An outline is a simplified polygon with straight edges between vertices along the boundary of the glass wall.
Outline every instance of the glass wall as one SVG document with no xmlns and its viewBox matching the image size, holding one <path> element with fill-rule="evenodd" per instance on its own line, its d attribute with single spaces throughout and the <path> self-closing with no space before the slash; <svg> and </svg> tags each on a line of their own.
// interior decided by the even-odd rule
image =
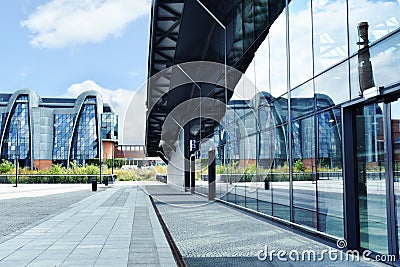
<svg viewBox="0 0 400 267">
<path fill-rule="evenodd" d="M 60 163 L 67 164 L 70 141 L 72 134 L 74 124 L 75 116 L 74 114 L 54 114 L 54 135 L 53 156 L 53 160 Z"/>
<path fill-rule="evenodd" d="M 241 97 L 232 97 L 225 117 L 215 130 L 213 140 L 216 148 L 217 194 L 223 200 L 341 238 L 344 237 L 342 137 L 341 105 L 360 97 L 360 81 L 364 51 L 359 52 L 357 24 L 361 22 L 368 22 L 370 26 L 368 57 L 372 66 L 372 80 L 376 86 L 385 86 L 399 82 L 400 63 L 400 12 L 399 3 L 395 1 L 345 0 L 293 0 L 286 7 L 283 1 L 246 0 L 236 2 L 230 12 L 232 20 L 228 33 L 233 33 L 232 47 L 228 53 L 228 63 L 240 70 L 247 70 L 245 75 L 250 82 L 240 82 L 234 91 Z M 382 172 L 380 139 L 379 108 L 361 110 L 357 121 L 370 135 L 358 141 L 365 143 L 364 151 L 359 151 L 359 166 L 366 177 L 359 177 L 360 202 L 361 246 L 387 254 L 386 240 L 382 232 L 385 214 L 375 214 L 375 206 L 382 208 L 386 205 L 380 195 L 382 190 L 377 181 L 372 181 L 368 177 Z M 377 120 L 366 123 L 362 118 L 366 117 L 365 112 Z M 371 233 L 375 238 L 367 238 L 364 233 Z M 204 169 L 203 162 L 198 167 Z M 205 154 L 198 159 L 206 158 Z"/>
<path fill-rule="evenodd" d="M 102 139 L 115 140 L 119 139 L 118 138 L 118 115 L 117 115 L 113 113 L 103 113 L 101 116 L 101 125 Z"/>
<path fill-rule="evenodd" d="M 356 160 L 358 187 L 359 213 L 360 229 L 360 246 L 364 248 L 384 254 L 388 253 L 387 211 L 386 196 L 386 186 L 384 156 L 384 137 L 382 104 L 377 104 L 373 103 L 356 110 L 356 123 L 357 135 L 356 140 L 357 156 Z"/>
<path fill-rule="evenodd" d="M 86 159 L 91 159 L 98 158 L 98 152 L 99 140 L 97 132 L 96 99 L 93 97 L 88 97 L 85 101 L 82 107 L 76 127 L 72 141 L 71 154 L 71 161 L 77 160 L 76 161 L 81 164 L 85 164 Z"/>
<path fill-rule="evenodd" d="M 20 95 L 16 100 L 8 119 L 7 126 L 4 136 L 2 147 L 2 151 L 1 158 L 14 163 L 17 158 L 21 167 L 30 166 L 31 164 L 31 143 L 29 119 L 29 97 L 26 95 Z"/>
</svg>

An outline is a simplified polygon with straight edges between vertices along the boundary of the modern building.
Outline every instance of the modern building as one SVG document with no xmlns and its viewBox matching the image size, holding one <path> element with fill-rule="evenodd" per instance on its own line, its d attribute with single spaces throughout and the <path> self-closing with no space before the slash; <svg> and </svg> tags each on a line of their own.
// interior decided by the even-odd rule
<svg viewBox="0 0 400 267">
<path fill-rule="evenodd" d="M 399 135 L 400 97 L 400 5 L 398 1 L 348 0 L 306 1 L 253 0 L 218 1 L 205 0 L 153 0 L 150 43 L 147 112 L 146 149 L 148 155 L 162 157 L 168 164 L 168 182 L 183 189 L 199 190 L 228 203 L 234 204 L 333 241 L 344 238 L 349 249 L 370 250 L 375 254 L 394 255 L 399 264 L 400 232 Z M 224 116 L 210 116 L 219 105 L 190 104 L 184 112 L 176 112 L 182 104 L 199 98 L 211 98 L 225 104 Z M 198 80 L 198 73 L 206 73 L 204 62 L 220 63 L 223 67 L 208 72 L 209 80 Z M 253 117 L 235 124 L 230 113 L 239 118 L 250 110 Z M 195 180 L 196 172 L 208 175 L 208 183 Z M 191 111 L 198 114 L 197 118 L 182 115 Z M 194 68 L 188 63 L 203 61 Z M 234 95 L 251 95 L 241 100 Z M 246 75 L 239 76 L 231 69 L 235 69 Z M 247 77 L 253 84 L 241 83 Z"/>
<path fill-rule="evenodd" d="M 79 164 L 85 164 L 91 160 L 100 158 L 99 155 L 103 152 L 103 158 L 108 150 L 114 150 L 115 145 L 118 141 L 118 116 L 113 111 L 109 104 L 103 103 L 101 95 L 95 91 L 88 91 L 81 94 L 75 99 L 71 98 L 41 98 L 36 92 L 26 89 L 21 89 L 12 94 L 0 94 L 0 128 L 1 140 L 0 144 L 1 158 L 13 162 L 18 158 L 19 166 L 42 169 L 48 168 L 54 163 L 60 163 L 68 167 L 70 162 L 75 161 Z"/>
<path fill-rule="evenodd" d="M 154 166 L 154 165 L 162 163 L 162 161 L 158 158 L 160 157 L 147 157 L 146 154 L 145 145 L 129 145 L 125 144 L 121 145 L 122 144 L 115 146 L 115 158 L 117 159 L 121 159 L 125 160 L 125 165 L 128 167 L 134 168 L 144 166 Z"/>
</svg>

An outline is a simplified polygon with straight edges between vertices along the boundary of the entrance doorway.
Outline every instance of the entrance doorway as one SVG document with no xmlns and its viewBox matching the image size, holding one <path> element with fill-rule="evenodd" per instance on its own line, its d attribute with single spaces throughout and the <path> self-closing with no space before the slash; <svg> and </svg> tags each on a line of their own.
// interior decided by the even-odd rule
<svg viewBox="0 0 400 267">
<path fill-rule="evenodd" d="M 398 260 L 399 250 L 398 212 L 400 197 L 399 183 L 400 175 L 400 101 L 396 100 L 391 102 L 375 102 L 356 107 L 354 110 L 354 119 L 355 125 L 353 134 L 354 138 L 355 154 L 355 185 L 358 215 L 358 241 L 360 249 L 367 249 L 380 254 L 395 255 Z"/>
</svg>

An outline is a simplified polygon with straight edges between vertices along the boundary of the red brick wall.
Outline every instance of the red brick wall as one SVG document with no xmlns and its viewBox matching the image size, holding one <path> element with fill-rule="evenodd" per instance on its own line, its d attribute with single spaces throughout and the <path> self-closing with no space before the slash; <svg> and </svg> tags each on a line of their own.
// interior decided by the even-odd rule
<svg viewBox="0 0 400 267">
<path fill-rule="evenodd" d="M 34 167 L 38 169 L 39 170 L 46 170 L 50 168 L 51 168 L 52 164 L 53 164 L 52 160 L 34 160 Z"/>
<path fill-rule="evenodd" d="M 105 159 L 111 159 L 114 149 L 115 145 L 114 142 L 107 141 L 103 141 L 103 153 L 102 158 Z"/>
</svg>

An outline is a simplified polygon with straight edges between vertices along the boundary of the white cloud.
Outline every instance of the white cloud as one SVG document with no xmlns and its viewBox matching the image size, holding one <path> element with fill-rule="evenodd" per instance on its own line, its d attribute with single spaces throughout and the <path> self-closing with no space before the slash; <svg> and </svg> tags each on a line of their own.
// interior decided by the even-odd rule
<svg viewBox="0 0 400 267">
<path fill-rule="evenodd" d="M 46 48 L 61 48 L 74 46 L 87 43 L 93 43 L 100 42 L 110 36 L 118 36 L 122 34 L 127 25 L 136 19 L 150 12 L 150 0 L 53 0 L 40 6 L 29 16 L 27 20 L 21 22 L 21 25 L 28 28 L 32 33 L 30 43 L 34 46 Z"/>
<path fill-rule="evenodd" d="M 145 120 L 145 112 L 144 97 L 141 97 L 142 94 L 126 89 L 119 89 L 113 90 L 102 87 L 89 79 L 83 82 L 71 85 L 67 90 L 66 97 L 76 97 L 84 91 L 93 90 L 98 91 L 102 96 L 104 102 L 110 104 L 115 113 L 119 115 L 119 139 L 120 143 L 131 144 L 144 144 Z M 135 103 L 134 108 L 132 105 L 133 101 Z M 144 91 L 142 89 L 138 92 Z M 127 122 L 124 121 L 128 118 Z M 128 112 L 128 106 L 130 111 Z"/>
</svg>

